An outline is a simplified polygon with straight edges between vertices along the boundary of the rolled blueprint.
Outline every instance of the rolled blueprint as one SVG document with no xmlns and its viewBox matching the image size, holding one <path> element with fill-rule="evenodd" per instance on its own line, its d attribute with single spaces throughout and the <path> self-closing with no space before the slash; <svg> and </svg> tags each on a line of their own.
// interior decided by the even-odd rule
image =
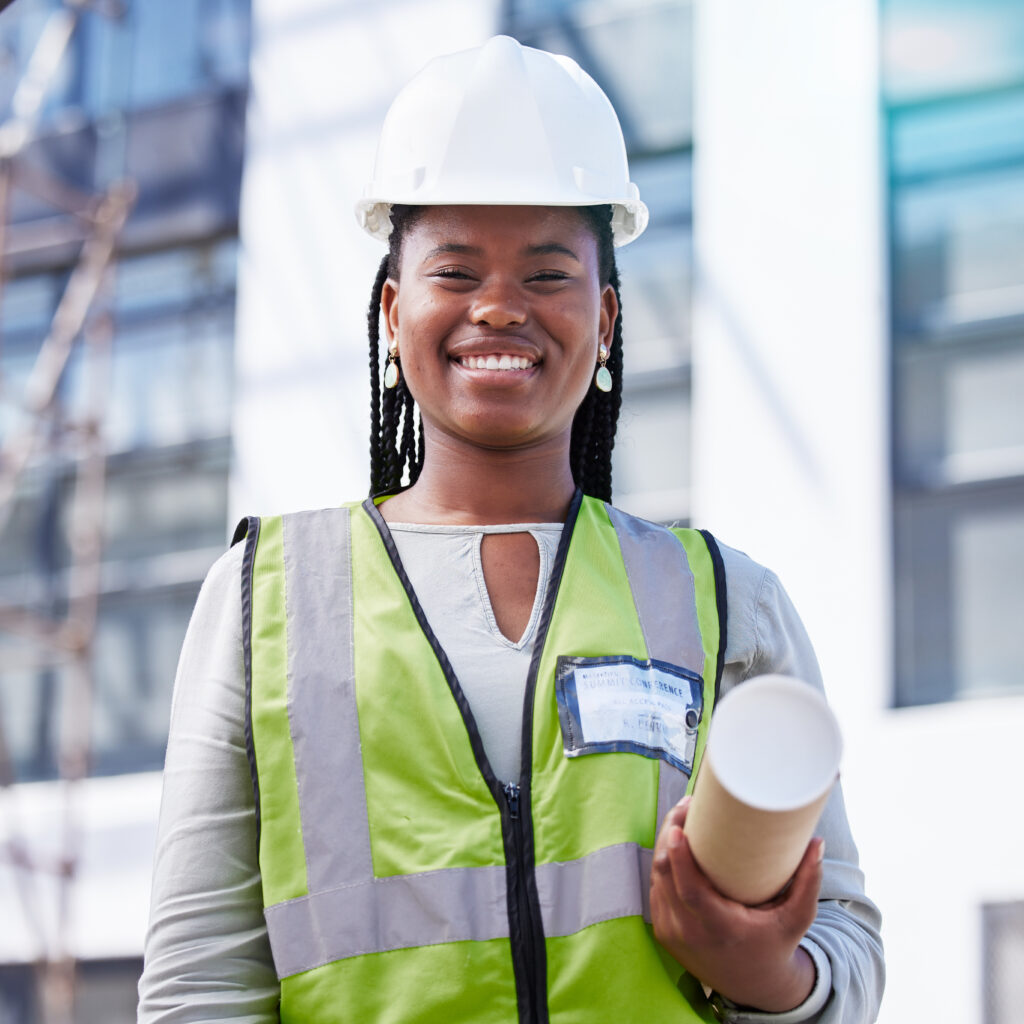
<svg viewBox="0 0 1024 1024">
<path fill-rule="evenodd" d="M 696 861 L 721 894 L 748 905 L 757 905 L 777 895 L 793 875 L 803 855 L 838 774 L 842 743 L 837 721 L 821 694 L 806 682 L 770 674 L 744 682 L 728 694 L 714 711 L 706 750 L 699 772 L 684 830 Z"/>
</svg>

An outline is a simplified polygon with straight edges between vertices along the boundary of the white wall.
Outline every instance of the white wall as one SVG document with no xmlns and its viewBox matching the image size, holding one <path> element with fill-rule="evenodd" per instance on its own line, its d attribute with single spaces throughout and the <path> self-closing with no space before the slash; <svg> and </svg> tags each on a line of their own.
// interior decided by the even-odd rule
<svg viewBox="0 0 1024 1024">
<path fill-rule="evenodd" d="M 1018 698 L 889 711 L 893 691 L 885 239 L 877 71 L 877 0 L 698 0 L 696 33 L 695 234 L 697 273 L 693 379 L 694 521 L 777 570 L 809 628 L 847 739 L 844 787 L 871 894 L 883 910 L 889 979 L 880 1021 L 981 1024 L 980 903 L 1024 897 L 1024 838 L 1012 784 L 1024 767 L 1019 741 L 1024 705 Z"/>
<path fill-rule="evenodd" d="M 230 502 L 233 517 L 328 506 L 366 496 L 368 485 L 368 369 L 366 315 L 371 285 L 385 247 L 365 235 L 354 221 L 353 206 L 371 176 L 377 134 L 386 109 L 401 86 L 432 56 L 476 45 L 494 33 L 498 20 L 498 0 L 378 0 L 374 3 L 330 0 L 256 0 L 253 5 L 254 33 L 252 80 L 240 225 L 241 247 L 236 354 L 235 455 Z"/>
</svg>

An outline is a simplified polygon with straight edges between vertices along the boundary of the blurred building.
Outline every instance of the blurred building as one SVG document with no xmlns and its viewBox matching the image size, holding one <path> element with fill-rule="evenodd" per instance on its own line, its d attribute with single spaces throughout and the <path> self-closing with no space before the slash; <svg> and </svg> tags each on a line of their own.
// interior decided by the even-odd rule
<svg viewBox="0 0 1024 1024">
<path fill-rule="evenodd" d="M 132 1021 L 147 905 L 148 871 L 176 655 L 200 582 L 224 543 L 227 511 L 238 219 L 249 58 L 249 0 L 148 0 L 63 6 L 55 0 L 20 0 L 0 13 L 0 178 L 3 183 L 3 285 L 0 291 L 0 425 L 3 527 L 0 549 L 0 786 L 0 1021 L 23 1024 L 66 1017 L 71 965 L 77 960 L 74 1020 L 99 1024 Z M 135 197 L 110 259 L 87 264 L 99 230 L 91 217 L 97 198 L 126 181 Z M 62 319 L 84 300 L 84 323 L 61 364 Z M 88 671 L 83 672 L 65 638 L 71 625 L 84 630 Z M 99 402 L 103 450 L 89 453 L 90 417 Z M 103 538 L 94 573 L 81 556 L 95 535 Z M 25 408 L 51 382 L 51 399 L 30 416 Z M 18 443 L 32 437 L 32 454 L 20 474 Z M 94 601 L 94 627 L 77 613 Z"/>
<path fill-rule="evenodd" d="M 1019 737 L 1024 724 L 1024 447 L 1018 395 L 1024 347 L 1024 8 L 1014 0 L 885 0 L 883 4 L 712 0 L 698 5 L 694 178 L 696 289 L 693 356 L 694 518 L 778 571 L 808 626 L 848 741 L 842 781 L 872 894 L 882 908 L 890 978 L 880 1020 L 994 1024 L 1020 1020 L 1024 965 L 1024 835 L 1013 809 L 1024 763 Z"/>
<path fill-rule="evenodd" d="M 9 926 L 0 932 L 0 1023 L 43 1020 L 36 960 L 77 960 L 78 1021 L 132 1021 L 173 667 L 197 586 L 239 515 L 335 504 L 365 494 L 367 467 L 365 309 L 381 248 L 356 227 L 351 207 L 369 177 L 378 127 L 395 92 L 431 55 L 477 44 L 497 30 L 577 58 L 616 104 L 652 227 L 621 254 L 627 377 L 615 466 L 617 503 L 651 519 L 702 525 L 778 571 L 805 618 L 848 741 L 843 784 L 873 896 L 883 907 L 891 977 L 881 1020 L 1003 1024 L 1018 1020 L 1024 963 L 1024 836 L 1014 820 L 1012 777 L 1024 768 L 1017 738 L 1024 719 L 1024 419 L 1015 406 L 1024 377 L 1024 18 L 1017 0 L 852 0 L 848 2 L 719 0 L 257 0 L 251 14 L 244 0 L 128 0 L 84 10 L 22 163 L 95 193 L 128 176 L 139 190 L 95 310 L 112 314 L 102 569 L 94 647 L 89 779 L 74 786 L 75 845 L 61 839 L 61 741 L 69 682 L 14 629 L 0 630 L 0 731 L 17 784 L 0 791 L 0 898 Z M 67 608 L 75 449 L 60 442 L 87 390 L 71 358 L 45 453 L 24 472 L 0 546 L 0 604 L 57 617 Z M 47 197 L 12 189 L 3 247 L 1 441 L 17 430 L 16 404 L 81 244 L 46 234 Z M 8 103 L 52 9 L 51 0 L 18 0 L 0 16 L 0 97 Z M 71 848 L 77 869 L 63 918 L 53 868 Z"/>
</svg>

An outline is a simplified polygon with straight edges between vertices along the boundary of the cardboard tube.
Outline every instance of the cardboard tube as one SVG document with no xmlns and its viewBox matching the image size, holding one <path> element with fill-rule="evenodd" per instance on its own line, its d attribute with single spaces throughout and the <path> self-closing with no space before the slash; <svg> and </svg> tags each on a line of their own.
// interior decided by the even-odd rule
<svg viewBox="0 0 1024 1024">
<path fill-rule="evenodd" d="M 837 776 L 842 745 L 838 724 L 822 695 L 806 683 L 782 676 L 762 676 L 735 687 L 714 711 L 707 745 L 684 828 L 693 856 L 720 893 L 748 905 L 757 905 L 777 895 L 794 875 Z"/>
</svg>

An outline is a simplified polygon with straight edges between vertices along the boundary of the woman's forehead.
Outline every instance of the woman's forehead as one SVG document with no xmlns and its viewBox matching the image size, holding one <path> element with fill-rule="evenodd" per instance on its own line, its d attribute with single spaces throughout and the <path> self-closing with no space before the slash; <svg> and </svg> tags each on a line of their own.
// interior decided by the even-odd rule
<svg viewBox="0 0 1024 1024">
<path fill-rule="evenodd" d="M 583 250 L 596 251 L 596 238 L 588 223 L 575 207 L 497 206 L 452 205 L 422 208 L 406 232 L 406 242 L 419 251 L 429 251 L 439 247 L 467 247 L 485 252 L 528 252 L 561 244 L 583 259 Z"/>
</svg>

